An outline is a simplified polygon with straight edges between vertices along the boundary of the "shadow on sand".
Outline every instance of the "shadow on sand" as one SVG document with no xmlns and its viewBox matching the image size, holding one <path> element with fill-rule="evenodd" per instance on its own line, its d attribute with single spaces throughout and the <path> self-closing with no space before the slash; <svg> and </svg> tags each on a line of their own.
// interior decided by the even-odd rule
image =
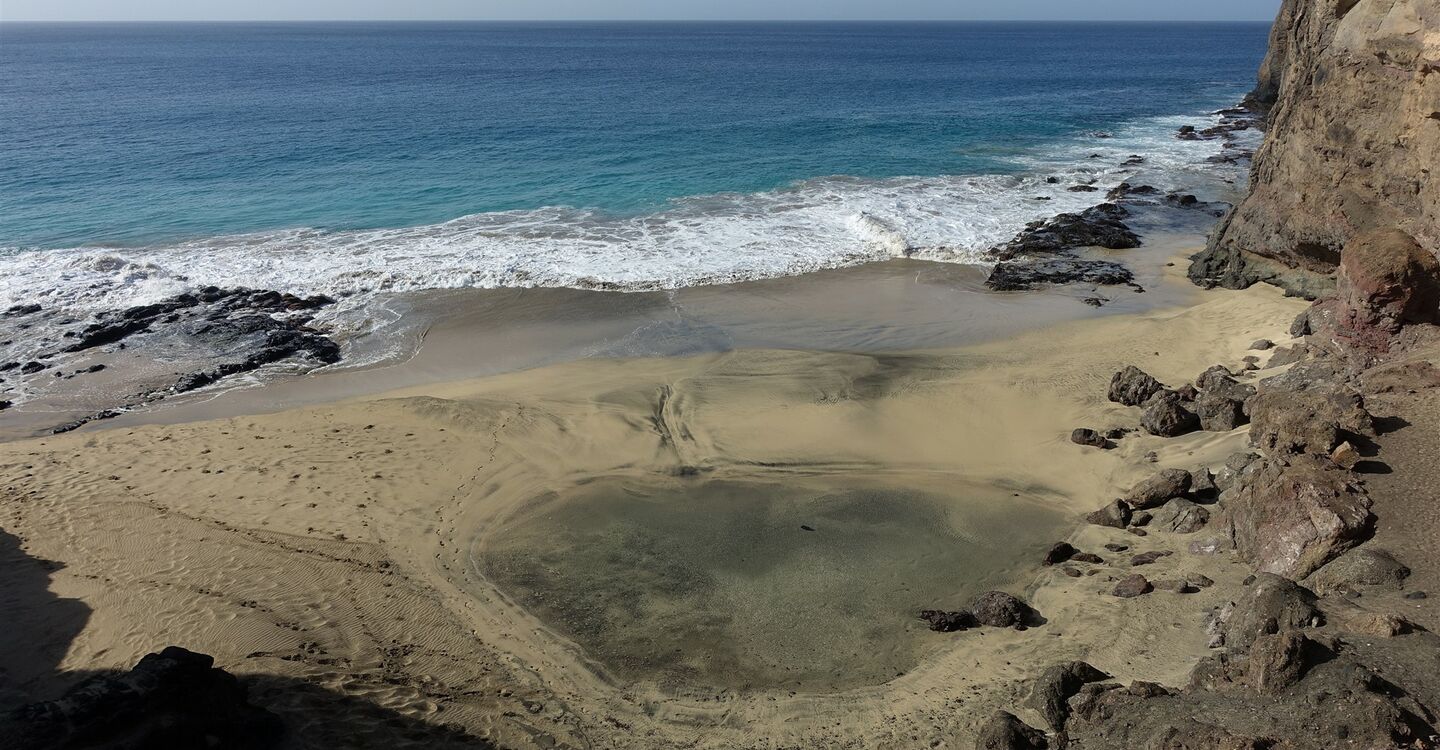
<svg viewBox="0 0 1440 750">
<path fill-rule="evenodd" d="M 251 674 L 237 679 L 209 666 L 208 659 L 176 649 L 146 658 L 145 666 L 129 671 L 68 671 L 60 668 L 65 656 L 90 619 L 91 609 L 80 600 L 63 598 L 51 591 L 51 578 L 63 565 L 27 555 L 21 538 L 0 529 L 0 611 L 4 617 L 4 631 L 0 635 L 0 736 L 5 747 L 20 750 L 99 748 L 110 750 L 185 750 L 192 747 L 244 750 L 263 748 L 495 748 L 494 744 L 456 728 L 428 723 L 293 677 Z M 156 643 L 157 653 L 168 644 Z"/>
</svg>

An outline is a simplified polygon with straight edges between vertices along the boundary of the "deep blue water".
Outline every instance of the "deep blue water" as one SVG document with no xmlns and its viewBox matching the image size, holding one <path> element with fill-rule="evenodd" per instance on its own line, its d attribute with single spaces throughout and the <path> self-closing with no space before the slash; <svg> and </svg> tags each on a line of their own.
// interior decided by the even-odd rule
<svg viewBox="0 0 1440 750">
<path fill-rule="evenodd" d="M 1092 131 L 1116 131 L 1157 116 L 1194 115 L 1230 103 L 1251 85 L 1268 33 L 1262 24 L 1011 24 L 1003 23 L 847 24 L 351 24 L 0 25 L 0 247 L 63 248 L 90 245 L 148 245 L 241 232 L 307 227 L 331 230 L 429 225 L 473 214 L 550 206 L 597 210 L 585 216 L 635 216 L 658 210 L 677 197 L 766 191 L 815 177 L 1002 175 L 1024 172 Z"/>
</svg>

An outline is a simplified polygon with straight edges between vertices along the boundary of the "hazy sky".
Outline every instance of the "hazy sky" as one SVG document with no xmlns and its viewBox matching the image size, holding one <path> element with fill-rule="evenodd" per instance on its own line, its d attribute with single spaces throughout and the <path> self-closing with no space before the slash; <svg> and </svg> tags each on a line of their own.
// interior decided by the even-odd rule
<svg viewBox="0 0 1440 750">
<path fill-rule="evenodd" d="M 999 3 L 992 0 L 0 0 L 0 21 L 45 20 L 263 20 L 354 19 L 907 19 L 1268 20 L 1272 20 L 1282 0 L 1008 0 Z"/>
</svg>

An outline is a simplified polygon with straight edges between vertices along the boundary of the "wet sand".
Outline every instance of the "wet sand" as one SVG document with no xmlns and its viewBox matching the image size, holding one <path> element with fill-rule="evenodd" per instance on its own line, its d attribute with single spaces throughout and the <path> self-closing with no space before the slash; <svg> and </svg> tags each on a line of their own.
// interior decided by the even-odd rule
<svg viewBox="0 0 1440 750">
<path fill-rule="evenodd" d="M 729 347 L 682 356 L 591 357 L 520 371 L 335 400 L 377 385 L 444 377 L 455 363 L 489 361 L 482 345 L 460 351 L 461 330 L 435 330 L 405 367 L 307 378 L 147 415 L 130 415 L 94 431 L 0 444 L 3 525 L 28 556 L 57 562 L 50 589 L 64 606 L 18 608 L 16 628 L 35 635 L 7 656 L 0 696 L 53 693 L 76 670 L 123 666 L 169 642 L 217 655 L 219 665 L 240 674 L 293 676 L 423 721 L 453 724 L 511 747 L 966 747 L 975 724 L 997 706 L 1013 706 L 1017 681 L 1059 659 L 1082 657 L 1122 678 L 1177 683 L 1206 646 L 1197 616 L 1245 573 L 1222 556 L 1183 561 L 1221 584 L 1200 594 L 1121 600 L 1106 595 L 1115 567 L 1076 580 L 1030 564 L 1046 541 L 1069 536 L 1085 550 L 1118 540 L 1146 549 L 1181 548 L 1185 539 L 1082 526 L 1077 519 L 1156 467 L 1216 465 L 1242 444 L 1244 430 L 1163 440 L 1134 435 L 1107 453 L 1069 443 L 1072 427 L 1134 426 L 1139 413 L 1104 401 L 1110 373 L 1132 362 L 1176 385 L 1215 363 L 1237 365 L 1254 338 L 1278 339 L 1302 303 L 1270 290 L 1196 292 L 1157 259 L 1142 312 L 1108 309 L 1018 332 L 1005 319 L 971 343 L 872 351 Z M 949 608 L 990 586 L 1026 596 L 1048 621 L 1027 632 L 930 633 L 912 619 L 922 601 Z M 872 310 L 925 308 L 917 288 L 885 266 L 839 273 L 840 281 L 879 271 L 898 293 L 873 280 L 831 301 L 838 333 Z M 766 310 L 744 291 L 715 289 L 713 305 L 768 318 L 777 332 L 788 297 Z M 1069 294 L 987 296 L 995 310 L 1080 305 Z M 270 393 L 271 404 L 331 402 L 243 417 L 242 405 Z M 819 313 L 795 316 L 795 336 L 814 337 L 827 326 Z M 634 332 L 634 310 L 594 324 Z M 945 336 L 942 308 L 919 337 Z M 1174 573 L 1179 556 L 1155 564 L 1152 578 Z M 58 653 L 58 676 L 41 655 Z"/>
<path fill-rule="evenodd" d="M 898 260 L 740 284 L 687 288 L 669 292 L 623 293 L 560 289 L 509 289 L 438 291 L 394 299 L 384 316 L 400 316 L 400 323 L 352 343 L 348 361 L 298 378 L 283 365 L 146 406 L 89 429 L 267 413 L 414 386 L 515 372 L 585 358 L 684 356 L 752 348 L 831 351 L 892 352 L 949 348 L 1000 340 L 1047 325 L 1178 306 L 1194 299 L 1194 287 L 1161 282 L 1199 237 L 1173 228 L 1149 229 L 1142 250 L 1094 251 L 1095 257 L 1118 259 L 1133 268 L 1145 294 L 1123 287 L 1066 286 L 1000 294 L 984 289 L 985 271 L 974 267 L 921 261 Z M 58 386 L 53 395 L 8 411 L 0 421 L 0 439 L 28 437 L 106 406 L 105 394 L 145 390 L 112 370 Z M 173 356 L 143 369 L 169 374 Z M 1107 300 L 1102 308 L 1091 307 L 1082 300 L 1097 296 Z M 375 365 L 354 364 L 379 359 Z"/>
</svg>

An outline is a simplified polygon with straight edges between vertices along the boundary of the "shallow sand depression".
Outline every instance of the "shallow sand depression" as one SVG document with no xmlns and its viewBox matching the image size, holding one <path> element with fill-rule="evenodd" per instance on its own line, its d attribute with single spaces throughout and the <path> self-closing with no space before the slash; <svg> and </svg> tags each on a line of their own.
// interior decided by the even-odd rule
<svg viewBox="0 0 1440 750">
<path fill-rule="evenodd" d="M 473 556 L 482 573 L 508 595 L 585 649 L 601 666 L 622 680 L 654 680 L 662 685 L 738 689 L 836 690 L 888 681 L 911 669 L 936 642 L 916 616 L 922 608 L 957 608 L 985 587 L 1009 582 L 1016 568 L 1035 558 L 1064 522 L 1054 507 L 992 487 L 940 479 L 929 488 L 892 486 L 847 475 L 785 479 L 601 478 L 540 499 L 520 517 L 476 541 Z"/>
</svg>

